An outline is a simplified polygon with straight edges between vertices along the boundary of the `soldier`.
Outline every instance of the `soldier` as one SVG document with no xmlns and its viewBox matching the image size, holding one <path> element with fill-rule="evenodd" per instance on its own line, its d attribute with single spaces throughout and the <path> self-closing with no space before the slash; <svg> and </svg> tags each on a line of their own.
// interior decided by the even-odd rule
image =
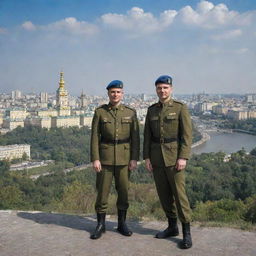
<svg viewBox="0 0 256 256">
<path fill-rule="evenodd" d="M 146 118 L 144 133 L 144 149 L 143 156 L 147 170 L 153 173 L 154 178 L 159 198 L 163 209 L 168 219 L 168 227 L 164 231 L 156 233 L 156 238 L 164 238 L 172 236 L 177 236 L 179 232 L 177 224 L 177 214 L 182 224 L 183 239 L 179 246 L 185 250 L 192 246 L 192 241 L 190 231 L 191 212 L 189 203 L 185 189 L 185 175 L 184 170 L 190 154 L 192 138 L 192 132 L 190 116 L 188 111 L 186 105 L 171 98 L 171 94 L 173 90 L 171 77 L 165 75 L 160 77 L 155 81 L 156 91 L 159 98 L 159 102 L 149 107 Z"/>
<path fill-rule="evenodd" d="M 128 190 L 130 171 L 136 169 L 139 158 L 139 126 L 135 110 L 120 103 L 123 97 L 123 83 L 117 79 L 108 84 L 107 89 L 108 91 L 109 103 L 96 108 L 92 123 L 91 142 L 91 159 L 93 168 L 97 174 L 96 183 L 97 193 L 98 191 L 95 207 L 98 223 L 95 230 L 91 235 L 90 239 L 98 239 L 105 230 L 105 219 L 108 201 L 108 197 L 112 182 L 113 176 L 115 180 L 115 185 L 118 196 L 116 205 L 118 210 L 118 226 L 117 230 L 123 235 L 127 236 L 131 236 L 132 232 L 125 223 L 127 210 L 129 206 L 128 201 Z"/>
</svg>

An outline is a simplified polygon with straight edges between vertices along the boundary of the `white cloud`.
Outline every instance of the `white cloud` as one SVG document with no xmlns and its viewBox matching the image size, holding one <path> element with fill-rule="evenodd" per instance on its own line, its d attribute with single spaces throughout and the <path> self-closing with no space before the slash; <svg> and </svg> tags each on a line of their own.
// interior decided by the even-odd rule
<svg viewBox="0 0 256 256">
<path fill-rule="evenodd" d="M 69 17 L 64 19 L 48 25 L 43 27 L 42 28 L 46 30 L 55 31 L 61 31 L 70 33 L 75 34 L 86 35 L 90 35 L 94 34 L 98 32 L 98 28 L 96 25 L 88 23 L 84 21 L 79 21 L 75 18 L 73 17 Z"/>
<path fill-rule="evenodd" d="M 239 29 L 234 30 L 226 31 L 226 32 L 221 34 L 215 35 L 212 36 L 212 39 L 217 40 L 226 40 L 236 38 L 241 36 L 242 35 L 242 31 Z"/>
<path fill-rule="evenodd" d="M 219 4 L 214 6 L 211 2 L 205 1 L 201 1 L 197 6 L 196 10 L 195 10 L 190 6 L 186 6 L 179 11 L 179 17 L 181 21 L 185 24 L 198 26 L 206 28 L 216 28 L 224 25 L 228 25 L 237 24 L 237 19 L 239 19 L 243 23 L 243 19 L 239 13 L 234 11 L 230 11 L 225 4 Z"/>
<path fill-rule="evenodd" d="M 161 13 L 159 17 L 154 16 L 151 12 L 146 12 L 142 9 L 138 7 L 134 7 L 125 14 L 108 13 L 101 16 L 101 23 L 111 29 L 119 29 L 134 34 L 140 34 L 142 35 L 156 32 L 160 32 L 172 27 L 173 26 L 181 26 L 190 27 L 192 26 L 207 29 L 223 29 L 231 27 L 239 27 L 253 24 L 253 20 L 256 16 L 256 12 L 252 11 L 244 13 L 240 13 L 235 11 L 229 10 L 227 6 L 222 3 L 215 5 L 211 2 L 207 1 L 200 1 L 195 9 L 188 5 L 179 10 L 166 10 Z"/>
<path fill-rule="evenodd" d="M 137 7 L 133 7 L 132 9 L 128 11 L 126 15 L 111 13 L 105 14 L 101 16 L 101 20 L 103 24 L 114 28 L 119 29 L 144 33 L 149 33 L 157 31 L 161 31 L 172 23 L 177 13 L 175 10 L 167 10 L 160 14 L 160 18 L 158 19 L 151 13 L 147 13 L 142 9 Z"/>
<path fill-rule="evenodd" d="M 21 25 L 23 29 L 30 31 L 32 31 L 36 30 L 36 26 L 30 21 L 27 21 L 25 22 Z"/>
<path fill-rule="evenodd" d="M 173 10 L 168 10 L 164 11 L 164 12 L 160 14 L 160 24 L 162 24 L 162 27 L 166 27 L 172 24 L 174 20 L 176 15 L 177 15 L 177 11 Z"/>
<path fill-rule="evenodd" d="M 212 10 L 214 8 L 214 4 L 210 2 L 206 1 L 202 1 L 198 4 L 197 8 L 198 12 L 202 14 L 205 14 Z"/>
<path fill-rule="evenodd" d="M 69 17 L 44 26 L 34 25 L 31 21 L 27 21 L 22 24 L 23 29 L 30 31 L 37 30 L 54 31 L 59 31 L 79 35 L 93 35 L 102 30 L 115 30 L 117 29 L 123 31 L 129 35 L 144 36 L 142 35 L 165 31 L 173 27 L 191 27 L 207 29 L 238 29 L 242 26 L 246 26 L 251 25 L 256 18 L 256 11 L 252 11 L 243 13 L 239 13 L 228 9 L 226 5 L 222 3 L 215 5 L 208 1 L 200 1 L 195 9 L 188 5 L 179 10 L 164 10 L 158 17 L 149 12 L 145 12 L 142 8 L 136 7 L 131 8 L 126 14 L 111 13 L 107 13 L 101 16 L 98 24 L 90 23 L 83 21 L 79 21 L 74 17 Z M 230 37 L 230 38 L 238 36 L 237 34 L 231 34 L 226 36 L 226 38 Z M 217 34 L 214 39 L 218 39 Z"/>
<path fill-rule="evenodd" d="M 98 28 L 96 25 L 88 23 L 84 21 L 79 21 L 75 18 L 73 17 L 69 17 L 62 20 L 54 22 L 44 26 L 38 26 L 34 25 L 31 21 L 27 21 L 22 24 L 22 28 L 29 31 L 40 30 L 56 32 L 59 31 L 80 35 L 90 35 L 94 34 L 98 32 Z"/>
</svg>

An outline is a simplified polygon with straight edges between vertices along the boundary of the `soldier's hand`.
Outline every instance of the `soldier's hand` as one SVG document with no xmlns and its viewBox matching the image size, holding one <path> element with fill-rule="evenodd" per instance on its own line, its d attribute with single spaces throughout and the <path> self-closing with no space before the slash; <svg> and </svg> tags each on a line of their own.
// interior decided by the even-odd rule
<svg viewBox="0 0 256 256">
<path fill-rule="evenodd" d="M 183 169 L 185 169 L 187 161 L 188 160 L 184 159 L 181 158 L 177 160 L 176 167 L 177 171 L 179 171 Z"/>
<path fill-rule="evenodd" d="M 101 163 L 99 160 L 95 160 L 94 162 L 93 160 L 92 166 L 93 164 L 93 168 L 95 172 L 100 172 L 102 170 Z"/>
<path fill-rule="evenodd" d="M 130 171 L 135 170 L 137 167 L 137 161 L 135 160 L 130 160 L 129 165 L 128 167 Z"/>
<path fill-rule="evenodd" d="M 147 170 L 151 172 L 153 171 L 153 169 L 150 159 L 145 159 L 145 165 Z"/>
</svg>

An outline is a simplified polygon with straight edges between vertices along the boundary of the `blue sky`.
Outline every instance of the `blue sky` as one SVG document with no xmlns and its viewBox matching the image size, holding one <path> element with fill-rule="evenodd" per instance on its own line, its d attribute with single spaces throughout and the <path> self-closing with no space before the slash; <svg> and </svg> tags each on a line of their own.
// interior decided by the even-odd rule
<svg viewBox="0 0 256 256">
<path fill-rule="evenodd" d="M 129 93 L 154 93 L 154 80 L 160 75 L 168 74 L 173 77 L 175 93 L 256 93 L 256 1 L 252 0 L 193 1 L 177 0 L 129 0 L 125 1 L 111 0 L 102 1 L 62 0 L 0 0 L 0 92 L 9 92 L 16 89 L 26 92 L 38 92 L 42 91 L 55 92 L 58 85 L 59 73 L 63 69 L 67 88 L 71 94 L 76 95 L 80 94 L 82 90 L 89 95 L 105 93 L 105 87 L 112 80 L 118 79 L 123 81 L 125 85 L 125 91 Z"/>
</svg>

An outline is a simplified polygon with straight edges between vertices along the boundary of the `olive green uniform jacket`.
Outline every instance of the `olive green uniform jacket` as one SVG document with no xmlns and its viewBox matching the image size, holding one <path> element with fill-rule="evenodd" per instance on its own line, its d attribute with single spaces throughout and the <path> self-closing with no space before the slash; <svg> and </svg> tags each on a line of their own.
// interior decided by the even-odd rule
<svg viewBox="0 0 256 256">
<path fill-rule="evenodd" d="M 192 129 L 190 115 L 186 106 L 186 105 L 178 101 L 172 99 L 168 102 L 163 104 L 159 102 L 149 107 L 147 113 L 144 131 L 144 143 L 143 158 L 145 159 L 150 158 L 152 166 L 174 166 L 179 158 L 189 159 L 190 155 L 192 139 Z M 154 142 L 158 140 L 158 143 Z"/>
<path fill-rule="evenodd" d="M 100 160 L 102 165 L 128 165 L 130 160 L 139 160 L 139 127 L 137 118 L 135 110 L 122 104 L 118 105 L 117 110 L 110 104 L 104 104 L 95 110 L 95 111 L 92 123 L 91 140 L 91 161 Z"/>
</svg>

